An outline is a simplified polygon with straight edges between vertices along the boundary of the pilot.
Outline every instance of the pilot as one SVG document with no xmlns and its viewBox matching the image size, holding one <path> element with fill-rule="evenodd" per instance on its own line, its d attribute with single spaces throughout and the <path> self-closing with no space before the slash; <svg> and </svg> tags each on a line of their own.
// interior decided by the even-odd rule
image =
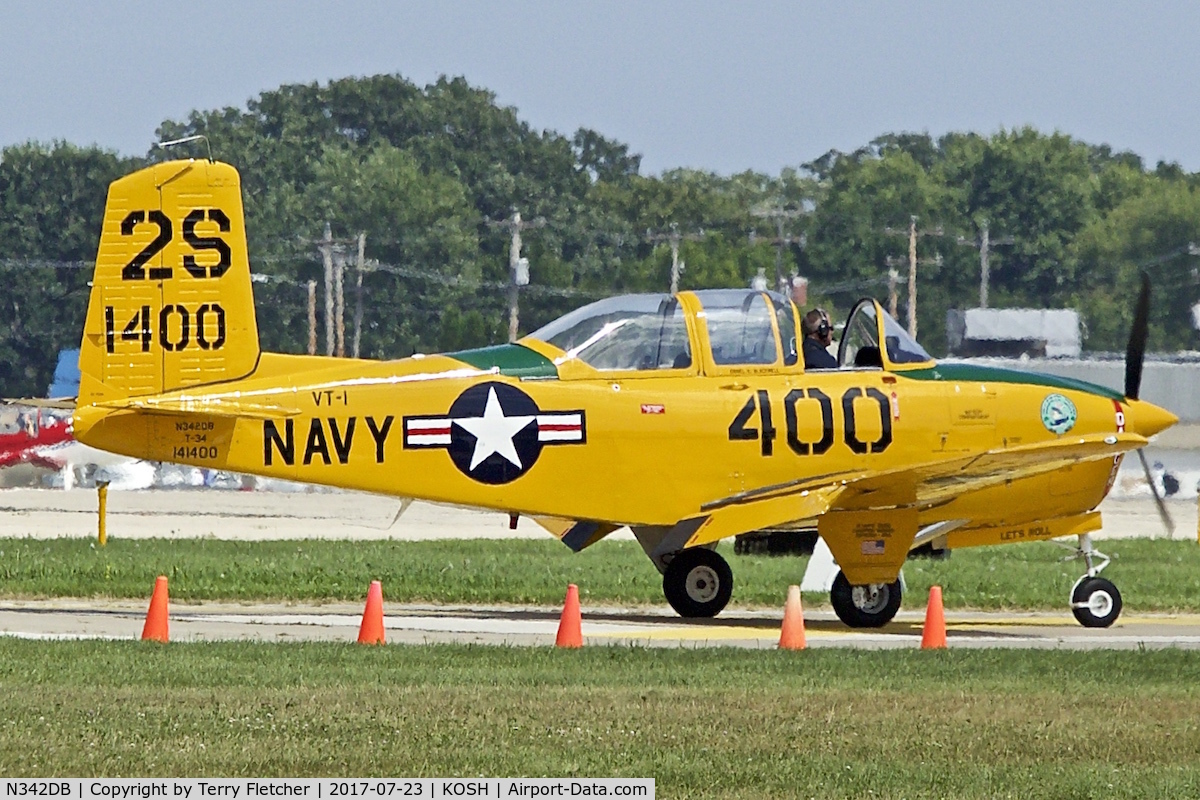
<svg viewBox="0 0 1200 800">
<path fill-rule="evenodd" d="M 830 354 L 826 348 L 832 343 L 832 328 L 828 315 L 823 308 L 815 308 L 804 316 L 802 323 L 805 336 L 803 344 L 803 353 L 806 370 L 835 369 L 839 366 L 836 358 Z"/>
</svg>

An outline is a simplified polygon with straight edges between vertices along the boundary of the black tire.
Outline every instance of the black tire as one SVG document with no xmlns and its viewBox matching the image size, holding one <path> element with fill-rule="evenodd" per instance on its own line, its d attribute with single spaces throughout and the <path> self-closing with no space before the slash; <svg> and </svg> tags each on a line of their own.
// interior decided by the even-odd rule
<svg viewBox="0 0 1200 800">
<path fill-rule="evenodd" d="M 713 550 L 702 548 L 695 548 L 680 551 L 669 563 L 663 577 L 663 591 L 667 600 L 680 616 L 687 618 L 699 618 L 714 617 L 724 609 L 731 597 L 733 586 L 733 573 L 726 560 Z"/>
<path fill-rule="evenodd" d="M 830 595 L 832 605 L 839 619 L 848 626 L 854 628 L 879 628 L 891 621 L 899 610 L 902 598 L 902 591 L 899 579 L 890 583 L 857 587 L 850 584 L 840 570 L 834 580 Z"/>
<path fill-rule="evenodd" d="M 1104 578 L 1084 576 L 1074 586 L 1071 596 L 1072 612 L 1081 625 L 1091 628 L 1103 628 L 1111 626 L 1120 615 L 1123 605 L 1121 596 L 1114 584 Z"/>
</svg>

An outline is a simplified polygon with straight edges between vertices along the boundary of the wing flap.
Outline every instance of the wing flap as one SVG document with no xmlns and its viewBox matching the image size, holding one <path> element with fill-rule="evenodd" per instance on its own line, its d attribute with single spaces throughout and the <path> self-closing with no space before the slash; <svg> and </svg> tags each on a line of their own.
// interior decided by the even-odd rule
<svg viewBox="0 0 1200 800">
<path fill-rule="evenodd" d="M 682 520 L 671 529 L 655 550 L 652 557 L 690 547 L 702 546 L 744 532 L 767 528 L 801 519 L 818 517 L 827 511 L 834 500 L 845 488 L 839 485 L 808 489 L 725 505 L 704 514 Z"/>
</svg>

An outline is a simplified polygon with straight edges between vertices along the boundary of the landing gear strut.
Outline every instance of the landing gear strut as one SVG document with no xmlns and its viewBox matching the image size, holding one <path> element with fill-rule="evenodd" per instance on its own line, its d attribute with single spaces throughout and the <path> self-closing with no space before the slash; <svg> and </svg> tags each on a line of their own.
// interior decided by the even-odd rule
<svg viewBox="0 0 1200 800">
<path fill-rule="evenodd" d="M 1082 558 L 1087 566 L 1086 573 L 1072 587 L 1071 598 L 1072 613 L 1082 626 L 1094 628 L 1110 627 L 1116 620 L 1122 609 L 1122 597 L 1113 583 L 1097 576 L 1110 562 L 1109 557 L 1094 548 L 1090 534 L 1079 534 L 1079 544 L 1074 555 L 1068 558 Z"/>
<path fill-rule="evenodd" d="M 901 603 L 902 587 L 899 579 L 889 583 L 884 583 L 861 585 L 851 585 L 843 573 L 839 571 L 832 586 L 830 597 L 835 612 L 841 621 L 852 628 L 879 628 L 891 621 L 899 610 Z"/>
</svg>

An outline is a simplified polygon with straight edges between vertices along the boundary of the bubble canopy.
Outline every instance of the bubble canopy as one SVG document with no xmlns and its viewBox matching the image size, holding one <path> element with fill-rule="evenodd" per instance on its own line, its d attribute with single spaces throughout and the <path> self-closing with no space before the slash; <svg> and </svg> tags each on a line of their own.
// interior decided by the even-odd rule
<svg viewBox="0 0 1200 800">
<path fill-rule="evenodd" d="M 718 289 L 687 292 L 674 296 L 663 294 L 636 294 L 607 298 L 570 312 L 529 335 L 528 339 L 538 340 L 564 353 L 555 362 L 575 361 L 601 372 L 630 371 L 647 373 L 668 370 L 693 373 L 698 366 L 695 350 L 704 342 L 707 349 L 703 361 L 718 369 L 729 367 L 785 368 L 798 365 L 798 314 L 793 302 L 779 294 L 752 289 Z M 900 368 L 932 364 L 933 358 L 875 301 L 868 298 L 857 302 L 840 337 L 839 364 L 842 368 Z"/>
<path fill-rule="evenodd" d="M 565 358 L 578 360 L 599 371 L 691 369 L 694 361 L 694 348 L 688 326 L 688 311 L 677 296 L 662 294 L 643 294 L 612 297 L 577 309 L 532 333 L 529 337 L 554 346 L 565 353 Z M 715 365 L 794 365 L 797 361 L 795 308 L 790 301 L 778 294 L 754 290 L 704 290 L 691 293 L 699 302 L 702 311 L 694 322 L 705 326 Z"/>
</svg>

